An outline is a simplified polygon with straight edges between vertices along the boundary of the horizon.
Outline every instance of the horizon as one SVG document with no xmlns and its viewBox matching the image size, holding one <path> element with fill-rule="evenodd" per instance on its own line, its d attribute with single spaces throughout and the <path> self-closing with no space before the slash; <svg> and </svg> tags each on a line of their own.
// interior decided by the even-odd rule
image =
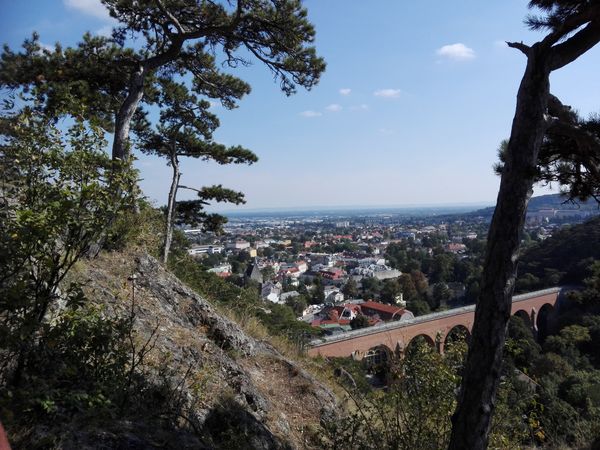
<svg viewBox="0 0 600 450">
<path fill-rule="evenodd" d="M 299 212 L 322 211 L 357 211 L 380 210 L 424 209 L 460 209 L 474 207 L 474 208 L 494 206 L 495 202 L 468 202 L 464 203 L 436 203 L 389 205 L 358 205 L 308 205 L 272 207 L 260 207 L 246 208 L 242 206 L 225 209 L 219 209 L 213 206 L 209 210 L 226 214 L 239 212 L 240 213 L 265 212 Z"/>
</svg>

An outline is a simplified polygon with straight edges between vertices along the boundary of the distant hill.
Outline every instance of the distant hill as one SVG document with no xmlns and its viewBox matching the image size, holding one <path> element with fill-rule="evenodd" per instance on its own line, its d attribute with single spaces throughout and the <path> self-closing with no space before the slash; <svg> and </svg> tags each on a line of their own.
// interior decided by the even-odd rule
<svg viewBox="0 0 600 450">
<path fill-rule="evenodd" d="M 598 210 L 598 204 L 593 199 L 585 202 L 573 203 L 566 201 L 566 198 L 559 194 L 549 194 L 530 198 L 528 206 L 528 213 L 547 209 L 566 210 Z M 475 217 L 479 216 L 492 218 L 495 206 L 493 206 L 469 212 L 467 215 L 471 217 Z"/>
<path fill-rule="evenodd" d="M 521 256 L 518 270 L 519 278 L 517 285 L 518 290 L 522 291 L 559 284 L 579 284 L 587 275 L 587 268 L 593 260 L 600 260 L 600 217 L 596 217 L 583 223 L 563 228 L 559 230 L 551 237 L 529 249 Z"/>
</svg>

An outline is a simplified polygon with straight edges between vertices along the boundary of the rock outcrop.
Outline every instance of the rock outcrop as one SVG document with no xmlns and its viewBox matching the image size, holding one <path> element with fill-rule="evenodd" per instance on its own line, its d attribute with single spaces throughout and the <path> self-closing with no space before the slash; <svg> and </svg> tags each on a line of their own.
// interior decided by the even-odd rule
<svg viewBox="0 0 600 450">
<path fill-rule="evenodd" d="M 161 428 L 148 429 L 142 421 L 116 423 L 109 431 L 84 427 L 64 442 L 64 447 L 86 448 L 93 441 L 93 448 L 228 448 L 279 449 L 311 447 L 308 437 L 317 433 L 320 420 L 336 414 L 336 399 L 328 388 L 295 362 L 284 356 L 267 342 L 253 338 L 165 269 L 152 257 L 142 254 L 127 256 L 115 253 L 102 255 L 86 264 L 77 274 L 89 297 L 106 308 L 109 313 L 124 314 L 131 308 L 131 296 L 134 301 L 136 340 L 144 343 L 155 333 L 154 349 L 147 357 L 148 372 L 157 375 L 165 367 L 177 388 L 181 419 L 175 429 Z"/>
</svg>

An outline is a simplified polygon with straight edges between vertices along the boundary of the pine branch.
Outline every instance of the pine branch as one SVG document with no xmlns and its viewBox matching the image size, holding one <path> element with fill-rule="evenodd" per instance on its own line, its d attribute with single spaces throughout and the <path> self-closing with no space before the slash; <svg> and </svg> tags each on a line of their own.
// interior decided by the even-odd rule
<svg viewBox="0 0 600 450">
<path fill-rule="evenodd" d="M 550 70 L 556 70 L 569 64 L 596 45 L 600 40 L 600 12 L 595 20 L 590 22 L 581 30 L 561 44 L 556 45 L 552 48 L 552 52 L 550 60 Z"/>
<path fill-rule="evenodd" d="M 531 49 L 531 47 L 525 44 L 521 41 L 522 42 L 509 42 L 507 41 L 506 43 L 509 47 L 519 49 L 524 55 L 528 56 Z"/>
</svg>

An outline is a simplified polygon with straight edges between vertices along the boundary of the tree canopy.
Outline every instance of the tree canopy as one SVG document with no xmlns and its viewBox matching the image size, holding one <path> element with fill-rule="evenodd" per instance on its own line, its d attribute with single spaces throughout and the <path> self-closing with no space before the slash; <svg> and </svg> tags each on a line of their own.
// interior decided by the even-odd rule
<svg viewBox="0 0 600 450">
<path fill-rule="evenodd" d="M 37 34 L 24 42 L 23 51 L 17 54 L 5 46 L 1 56 L 0 71 L 0 85 L 27 93 L 33 91 L 44 101 L 42 106 L 51 116 L 72 113 L 74 104 L 86 104 L 85 117 L 97 121 L 114 134 L 112 156 L 121 160 L 130 153 L 129 133 L 131 128 L 135 130 L 141 104 L 151 105 L 157 103 L 158 77 L 176 78 L 190 76 L 190 89 L 198 95 L 219 100 L 226 108 L 233 108 L 241 97 L 250 92 L 250 85 L 219 68 L 220 62 L 232 68 L 259 60 L 271 71 L 285 94 L 291 95 L 299 85 L 310 90 L 317 82 L 326 65 L 312 45 L 316 31 L 307 19 L 307 13 L 299 0 L 250 0 L 198 2 L 194 0 L 102 0 L 117 24 L 109 38 L 86 35 L 77 47 L 64 49 L 58 44 L 54 50 L 41 49 Z"/>
</svg>

